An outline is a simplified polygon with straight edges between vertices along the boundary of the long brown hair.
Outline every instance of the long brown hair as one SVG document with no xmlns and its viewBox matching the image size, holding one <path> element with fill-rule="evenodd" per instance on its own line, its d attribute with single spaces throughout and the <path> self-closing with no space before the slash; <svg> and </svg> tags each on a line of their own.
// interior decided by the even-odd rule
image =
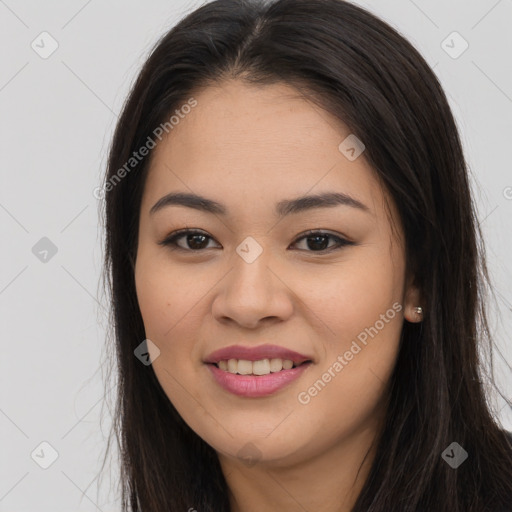
<svg viewBox="0 0 512 512">
<path fill-rule="evenodd" d="M 341 0 L 279 0 L 275 1 L 217 0 L 200 7 L 177 24 L 156 45 L 133 86 L 118 121 L 109 156 L 105 182 L 105 286 L 111 298 L 111 319 L 118 383 L 113 429 L 120 451 L 123 511 L 155 512 L 196 510 L 215 512 L 229 511 L 228 489 L 215 451 L 187 426 L 161 388 L 150 365 L 145 367 L 133 354 L 146 335 L 136 297 L 134 275 L 140 205 L 149 158 L 143 158 L 127 170 L 126 163 L 170 115 L 200 89 L 233 77 L 252 84 L 287 83 L 340 119 L 366 146 L 365 156 L 397 205 L 405 233 L 407 268 L 421 290 L 425 315 L 422 324 L 404 323 L 396 368 L 391 380 L 391 398 L 376 457 L 353 512 L 427 511 L 432 512 L 477 512 L 506 509 L 512 501 L 512 452 L 510 442 L 495 420 L 486 399 L 479 349 L 491 345 L 485 310 L 488 277 L 478 224 L 468 182 L 468 171 L 453 115 L 436 76 L 413 46 L 387 24 L 360 7 Z M 456 470 L 449 466 L 440 455 L 454 441 L 470 455 Z"/>
</svg>

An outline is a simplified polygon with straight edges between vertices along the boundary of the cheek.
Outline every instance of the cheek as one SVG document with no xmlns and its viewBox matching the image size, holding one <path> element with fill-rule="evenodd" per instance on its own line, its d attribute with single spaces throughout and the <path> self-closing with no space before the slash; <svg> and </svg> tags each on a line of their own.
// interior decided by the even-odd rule
<svg viewBox="0 0 512 512">
<path fill-rule="evenodd" d="M 169 289 L 165 279 L 158 279 L 157 273 L 152 271 L 150 267 L 138 262 L 135 277 L 137 298 L 139 306 L 148 338 L 154 337 L 155 341 L 162 340 L 165 333 L 171 326 L 171 319 L 169 314 L 172 309 L 168 307 L 170 297 L 168 293 Z"/>
<path fill-rule="evenodd" d="M 381 305 L 377 301 L 372 306 L 372 312 L 369 307 L 358 310 L 347 307 L 338 323 L 331 319 L 337 335 L 327 347 L 321 362 L 305 380 L 297 398 L 308 428 L 319 433 L 319 443 L 328 445 L 341 435 L 346 437 L 370 427 L 378 420 L 385 401 L 386 389 L 394 367 L 398 353 L 403 320 L 400 303 Z"/>
<path fill-rule="evenodd" d="M 163 342 L 175 332 L 181 322 L 186 322 L 194 313 L 195 305 L 201 296 L 200 281 L 192 275 L 188 281 L 187 274 L 183 274 L 177 267 L 166 264 L 156 257 L 151 258 L 143 253 L 137 260 L 135 276 L 137 299 L 148 337 L 154 336 L 156 340 Z"/>
<path fill-rule="evenodd" d="M 183 398 L 183 387 L 192 391 L 196 385 L 194 374 L 202 370 L 201 349 L 202 328 L 207 320 L 209 314 L 208 305 L 208 293 L 218 279 L 209 272 L 203 276 L 195 272 L 184 272 L 183 268 L 162 260 L 159 254 L 152 254 L 142 252 L 136 266 L 135 279 L 138 301 L 145 329 L 146 337 L 155 343 L 160 351 L 159 357 L 155 359 L 152 365 L 155 373 L 166 393 L 175 405 Z"/>
<path fill-rule="evenodd" d="M 302 279 L 296 281 L 302 283 L 301 298 L 315 314 L 321 320 L 331 333 L 327 340 L 335 345 L 343 342 L 371 326 L 396 302 L 401 303 L 402 299 L 402 282 L 400 276 L 401 269 L 395 268 L 391 259 L 383 259 L 382 250 L 376 251 L 374 255 L 367 255 L 363 258 L 359 257 L 359 253 L 355 253 L 351 259 L 329 269 L 325 274 L 315 273 L 310 281 Z"/>
<path fill-rule="evenodd" d="M 319 412 L 335 402 L 340 413 L 340 424 L 350 423 L 355 424 L 370 415 L 380 401 L 394 366 L 398 352 L 403 319 L 401 268 L 397 268 L 392 258 L 383 258 L 382 248 L 374 254 L 344 262 L 338 272 L 332 271 L 332 279 L 325 279 L 322 286 L 311 287 L 306 296 L 309 305 L 316 317 L 320 317 L 325 327 L 324 358 L 306 384 L 310 389 L 304 389 L 304 401 L 310 400 L 311 409 Z M 351 411 L 350 417 L 345 416 L 347 411 Z"/>
<path fill-rule="evenodd" d="M 145 329 L 146 337 L 156 344 L 160 352 L 159 356 L 152 362 L 152 368 L 164 391 L 186 421 L 192 421 L 196 417 L 201 416 L 201 410 L 195 410 L 196 403 L 190 398 L 194 388 L 193 374 L 197 368 L 192 368 L 199 356 L 193 351 L 198 349 L 194 343 L 204 315 L 200 308 L 200 298 L 205 292 L 188 282 L 184 275 L 175 268 L 157 263 L 155 258 L 140 257 L 137 262 L 135 278 L 137 297 Z"/>
</svg>

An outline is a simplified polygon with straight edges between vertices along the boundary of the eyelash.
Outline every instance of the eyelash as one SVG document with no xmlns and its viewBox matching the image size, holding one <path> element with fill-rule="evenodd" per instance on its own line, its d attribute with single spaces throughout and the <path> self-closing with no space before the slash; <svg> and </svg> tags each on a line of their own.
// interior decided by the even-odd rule
<svg viewBox="0 0 512 512">
<path fill-rule="evenodd" d="M 202 231 L 191 229 L 183 229 L 172 233 L 163 240 L 159 242 L 159 245 L 170 247 L 174 250 L 178 250 L 186 252 L 194 252 L 198 253 L 206 250 L 209 248 L 197 249 L 186 249 L 177 245 L 177 241 L 187 235 L 202 235 L 212 240 L 214 239 Z M 315 236 L 328 237 L 337 241 L 335 246 L 317 251 L 309 250 L 305 250 L 305 252 L 322 253 L 329 253 L 334 250 L 338 250 L 346 246 L 356 245 L 355 243 L 336 235 L 319 230 L 309 230 L 296 239 L 293 243 L 294 244 L 304 239 L 311 238 Z"/>
</svg>

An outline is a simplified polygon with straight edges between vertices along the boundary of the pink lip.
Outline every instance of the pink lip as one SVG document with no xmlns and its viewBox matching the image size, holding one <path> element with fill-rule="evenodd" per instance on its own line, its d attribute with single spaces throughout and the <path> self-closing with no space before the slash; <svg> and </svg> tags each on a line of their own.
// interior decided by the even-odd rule
<svg viewBox="0 0 512 512">
<path fill-rule="evenodd" d="M 263 397 L 271 394 L 279 390 L 298 378 L 312 363 L 308 362 L 291 369 L 281 371 L 260 376 L 253 376 L 234 374 L 220 369 L 214 364 L 207 364 L 215 379 L 222 388 L 236 395 L 250 398 Z"/>
<path fill-rule="evenodd" d="M 293 361 L 297 366 L 306 361 L 312 360 L 312 357 L 304 355 L 288 349 L 275 345 L 266 344 L 255 347 L 250 347 L 239 345 L 234 345 L 217 350 L 210 354 L 204 361 L 206 363 L 217 363 L 222 360 L 237 359 L 242 359 L 252 361 L 276 358 L 287 359 Z"/>
</svg>

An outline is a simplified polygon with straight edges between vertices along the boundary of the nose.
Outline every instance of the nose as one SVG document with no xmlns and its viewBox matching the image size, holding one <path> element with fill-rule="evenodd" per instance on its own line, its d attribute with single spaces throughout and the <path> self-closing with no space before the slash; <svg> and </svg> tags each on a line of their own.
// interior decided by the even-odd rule
<svg viewBox="0 0 512 512">
<path fill-rule="evenodd" d="M 212 313 L 214 318 L 221 323 L 235 323 L 243 328 L 254 329 L 263 324 L 277 323 L 287 320 L 293 313 L 293 293 L 283 276 L 279 276 L 279 271 L 271 268 L 272 262 L 264 256 L 265 251 L 254 262 L 248 263 L 238 256 L 234 257 L 234 266 L 221 282 L 218 292 L 212 304 Z"/>
</svg>

